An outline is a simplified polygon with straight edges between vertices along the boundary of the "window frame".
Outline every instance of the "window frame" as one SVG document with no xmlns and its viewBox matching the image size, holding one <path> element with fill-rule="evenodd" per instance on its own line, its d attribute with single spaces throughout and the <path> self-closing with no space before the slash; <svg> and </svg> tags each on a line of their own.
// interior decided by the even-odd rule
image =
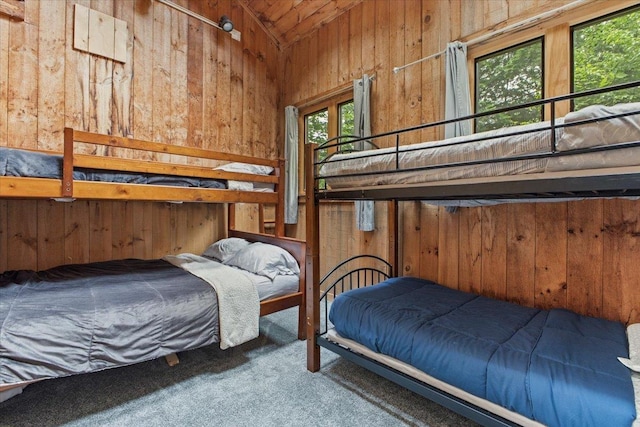
<svg viewBox="0 0 640 427">
<path fill-rule="evenodd" d="M 586 23 L 593 20 L 601 19 L 608 15 L 618 14 L 638 6 L 637 0 L 619 0 L 615 2 L 603 2 L 589 3 L 517 31 L 501 34 L 481 43 L 469 45 L 467 53 L 470 87 L 475 88 L 475 59 L 538 37 L 544 37 L 544 89 L 543 98 L 564 95 L 571 92 L 571 74 L 570 69 L 572 62 L 571 57 L 571 27 Z M 557 116 L 566 115 L 570 110 L 570 102 L 557 102 L 555 110 Z M 465 36 L 463 40 L 472 40 L 485 35 L 489 30 L 484 30 Z M 506 25 L 517 24 L 523 17 L 513 17 L 503 23 Z M 550 106 L 545 106 L 544 120 L 550 120 Z M 471 90 L 471 103 L 475 106 L 475 91 Z"/>
<path fill-rule="evenodd" d="M 298 129 L 302 131 L 299 132 L 298 141 L 299 153 L 304 153 L 304 149 L 307 142 L 307 122 L 306 117 L 310 115 L 326 109 L 328 112 L 328 127 L 327 131 L 329 140 L 338 136 L 341 124 L 340 117 L 340 106 L 346 103 L 353 101 L 353 90 L 350 88 L 344 91 L 325 99 L 309 103 L 305 106 L 299 108 L 298 121 Z M 305 173 L 304 162 L 299 161 L 298 164 L 298 192 L 299 196 L 305 196 Z M 329 154 L 335 151 L 336 147 L 332 147 Z"/>
<path fill-rule="evenodd" d="M 569 79 L 570 91 L 572 94 L 575 90 L 575 32 L 592 25 L 596 25 L 605 21 L 613 19 L 634 12 L 640 12 L 640 5 L 632 5 L 634 6 L 627 7 L 586 20 L 573 24 L 569 28 Z M 575 103 L 572 98 L 570 108 L 573 112 L 575 108 Z"/>
</svg>

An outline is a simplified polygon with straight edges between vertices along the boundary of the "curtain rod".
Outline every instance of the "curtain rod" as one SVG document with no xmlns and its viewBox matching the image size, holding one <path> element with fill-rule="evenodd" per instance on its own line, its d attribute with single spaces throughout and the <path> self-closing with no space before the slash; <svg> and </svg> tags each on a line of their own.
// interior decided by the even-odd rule
<svg viewBox="0 0 640 427">
<path fill-rule="evenodd" d="M 216 28 L 224 32 L 228 32 L 223 29 L 215 22 L 186 8 L 169 0 L 156 0 L 156 1 L 165 5 L 188 15 L 203 22 Z M 241 34 L 237 29 L 232 29 L 230 32 L 231 38 L 237 41 L 241 41 Z"/>
<path fill-rule="evenodd" d="M 298 103 L 292 104 L 297 108 L 302 109 L 307 107 L 327 100 L 331 98 L 348 92 L 353 90 L 353 81 L 351 80 L 343 84 L 328 91 L 322 93 L 314 97 L 308 98 L 303 100 Z M 371 74 L 367 73 L 363 73 L 368 75 L 371 81 L 375 81 L 376 77 L 375 71 L 372 71 Z"/>
<path fill-rule="evenodd" d="M 592 0 L 577 0 L 557 8 L 534 16 L 524 20 L 506 26 L 502 28 L 462 43 L 466 44 L 467 46 L 483 42 L 493 37 L 501 35 L 514 30 L 518 30 L 530 27 L 540 21 L 542 21 L 588 2 Z M 403 69 L 430 59 L 436 58 L 446 53 L 446 49 L 404 65 L 393 68 L 393 73 L 396 74 Z"/>
</svg>

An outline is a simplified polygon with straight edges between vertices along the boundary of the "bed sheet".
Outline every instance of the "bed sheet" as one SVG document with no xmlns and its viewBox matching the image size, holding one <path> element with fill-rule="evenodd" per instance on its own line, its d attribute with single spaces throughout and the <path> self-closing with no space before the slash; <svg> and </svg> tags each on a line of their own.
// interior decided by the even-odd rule
<svg viewBox="0 0 640 427">
<path fill-rule="evenodd" d="M 371 287 L 350 291 L 337 297 L 331 305 L 330 319 L 339 335 L 360 343 L 372 350 L 395 358 L 447 383 L 546 425 L 629 426 L 635 418 L 634 394 L 629 371 L 616 359 L 629 353 L 624 326 L 618 323 L 583 316 L 564 310 L 547 311 L 524 307 L 455 290 L 425 280 L 404 277 L 392 279 Z"/>
<path fill-rule="evenodd" d="M 277 275 L 274 280 L 264 276 L 255 274 L 244 270 L 239 270 L 248 277 L 257 289 L 260 301 L 262 301 L 290 294 L 298 291 L 300 278 L 299 275 Z"/>
</svg>

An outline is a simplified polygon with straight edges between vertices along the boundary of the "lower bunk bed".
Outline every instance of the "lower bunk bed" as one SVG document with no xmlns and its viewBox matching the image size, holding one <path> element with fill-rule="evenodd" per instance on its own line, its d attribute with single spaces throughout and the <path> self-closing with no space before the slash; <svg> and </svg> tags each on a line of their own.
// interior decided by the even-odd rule
<svg viewBox="0 0 640 427">
<path fill-rule="evenodd" d="M 627 329 L 621 323 L 580 315 L 564 309 L 540 310 L 452 289 L 427 280 L 410 277 L 389 278 L 376 283 L 382 271 L 376 268 L 359 267 L 345 273 L 326 289 L 321 302 L 327 321 L 317 337 L 317 344 L 467 417 L 484 425 L 627 426 L 637 423 L 636 394 L 640 397 L 639 376 L 627 366 L 640 365 L 640 325 L 630 325 Z M 329 297 L 337 293 L 335 299 L 329 303 Z"/>
<path fill-rule="evenodd" d="M 177 363 L 175 353 L 217 343 L 223 349 L 237 346 L 258 336 L 259 317 L 292 307 L 299 307 L 299 339 L 305 339 L 304 319 L 305 243 L 294 239 L 229 230 L 229 237 L 215 242 L 201 255 L 183 254 L 150 260 L 129 259 L 61 266 L 38 272 L 26 270 L 4 272 L 0 277 L 0 402 L 22 391 L 25 386 L 35 381 L 102 370 L 168 356 L 167 362 Z"/>
</svg>

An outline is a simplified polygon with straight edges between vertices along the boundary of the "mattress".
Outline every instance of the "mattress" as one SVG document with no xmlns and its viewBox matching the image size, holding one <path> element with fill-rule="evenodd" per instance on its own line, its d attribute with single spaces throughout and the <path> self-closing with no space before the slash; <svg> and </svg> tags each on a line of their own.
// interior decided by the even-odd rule
<svg viewBox="0 0 640 427">
<path fill-rule="evenodd" d="M 23 150 L 0 147 L 0 176 L 28 177 L 57 179 L 61 179 L 62 163 L 62 156 Z M 186 187 L 217 188 L 221 189 L 226 188 L 226 182 L 222 180 L 175 176 L 171 175 L 149 174 L 115 171 L 98 170 L 83 168 L 76 168 L 73 173 L 74 180 L 109 182 L 118 183 L 164 185 Z"/>
<path fill-rule="evenodd" d="M 42 379 L 92 372 L 153 359 L 173 353 L 220 342 L 220 330 L 217 294 L 210 284 L 190 273 L 163 260 L 146 260 L 128 259 L 62 266 L 39 272 L 27 270 L 9 271 L 0 275 L 0 386 Z M 279 275 L 274 280 L 242 270 L 236 269 L 254 283 L 261 301 L 298 291 L 299 275 Z M 208 261 L 220 266 L 217 261 Z"/>
<path fill-rule="evenodd" d="M 424 280 L 413 278 L 394 278 L 374 286 L 355 290 L 339 295 L 332 304 L 329 318 L 339 336 L 358 342 L 371 350 L 410 365 L 430 376 L 528 418 L 550 426 L 578 425 L 585 426 L 629 426 L 635 418 L 634 392 L 629 371 L 616 357 L 628 357 L 629 352 L 625 329 L 622 324 L 578 315 L 566 310 L 542 310 L 524 307 L 455 290 Z"/>
<path fill-rule="evenodd" d="M 573 154 L 577 150 L 640 140 L 640 103 L 629 103 L 609 107 L 600 105 L 588 107 L 568 115 L 555 121 L 556 152 L 552 155 L 552 133 L 550 121 L 506 128 L 440 141 L 434 141 L 400 146 L 396 152 L 395 147 L 332 156 L 319 169 L 319 177 L 325 179 L 328 186 L 333 189 L 364 186 L 408 184 L 471 178 L 491 177 L 583 169 L 640 165 L 640 148 L 630 148 L 613 151 Z M 468 165 L 459 164 L 465 162 L 476 162 Z"/>
<path fill-rule="evenodd" d="M 0 277 L 0 385 L 91 372 L 139 362 L 218 342 L 219 331 L 216 294 L 209 284 L 181 269 L 161 260 L 131 260 L 124 260 L 62 266 L 39 272 L 23 270 L 5 272 Z"/>
</svg>

